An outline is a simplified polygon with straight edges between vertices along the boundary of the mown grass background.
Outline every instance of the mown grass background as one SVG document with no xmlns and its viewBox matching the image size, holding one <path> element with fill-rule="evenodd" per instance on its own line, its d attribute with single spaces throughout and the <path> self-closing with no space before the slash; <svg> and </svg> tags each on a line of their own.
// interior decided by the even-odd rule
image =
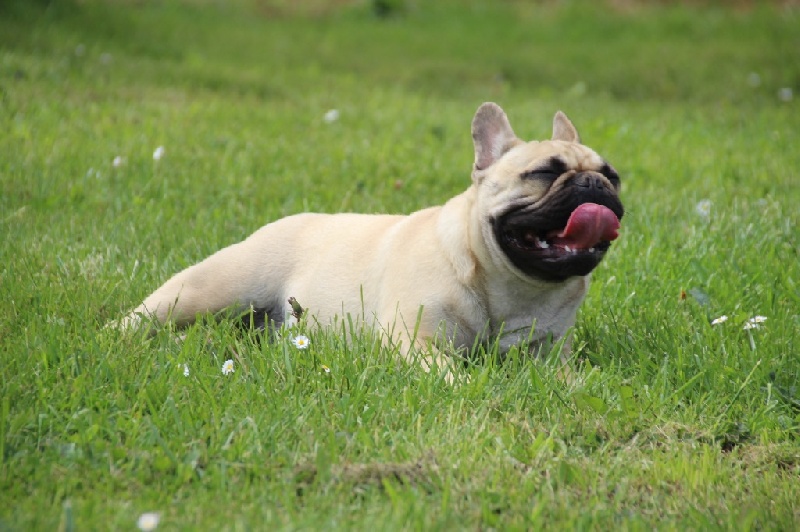
<svg viewBox="0 0 800 532">
<path fill-rule="evenodd" d="M 364 2 L 19 0 L 0 3 L 0 301 L 1 402 L 0 407 L 0 528 L 11 530 L 131 529 L 142 512 L 160 512 L 162 529 L 401 528 L 797 529 L 800 525 L 800 398 L 798 232 L 800 193 L 797 92 L 800 84 L 800 19 L 793 3 L 510 2 Z M 596 273 L 575 329 L 574 349 L 587 363 L 574 383 L 560 381 L 552 365 L 515 352 L 504 366 L 490 361 L 467 369 L 472 380 L 455 387 L 393 359 L 368 332 L 345 345 L 342 330 L 308 331 L 312 345 L 302 352 L 285 340 L 262 342 L 225 321 L 191 327 L 181 344 L 168 329 L 149 341 L 103 329 L 175 272 L 279 217 L 304 210 L 407 213 L 443 201 L 467 188 L 473 154 L 468 125 L 477 106 L 488 99 L 503 105 L 520 137 L 546 138 L 555 109 L 565 110 L 589 144 L 620 169 L 627 209 L 621 237 Z M 757 314 L 768 317 L 758 330 L 744 331 L 744 322 Z M 236 363 L 231 376 L 219 370 L 228 357 Z M 334 123 L 322 119 L 330 108 L 341 113 Z M 703 199 L 711 203 L 707 216 L 696 208 Z"/>
</svg>

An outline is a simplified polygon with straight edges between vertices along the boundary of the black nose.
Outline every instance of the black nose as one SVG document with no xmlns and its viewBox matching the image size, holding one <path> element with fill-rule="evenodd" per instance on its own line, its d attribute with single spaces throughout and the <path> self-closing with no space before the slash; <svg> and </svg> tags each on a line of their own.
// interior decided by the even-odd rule
<svg viewBox="0 0 800 532">
<path fill-rule="evenodd" d="M 598 190 L 604 190 L 606 187 L 603 177 L 595 172 L 582 172 L 576 176 L 575 184 L 578 186 Z"/>
</svg>

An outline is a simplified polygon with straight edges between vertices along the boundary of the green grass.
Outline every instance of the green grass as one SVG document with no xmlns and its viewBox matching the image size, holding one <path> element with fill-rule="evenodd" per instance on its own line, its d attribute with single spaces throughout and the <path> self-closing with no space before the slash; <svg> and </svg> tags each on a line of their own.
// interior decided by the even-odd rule
<svg viewBox="0 0 800 532">
<path fill-rule="evenodd" d="M 643 7 L 619 11 L 588 2 L 409 2 L 404 13 L 379 20 L 365 3 L 294 13 L 272 9 L 276 2 L 70 2 L 0 3 L 0 301 L 0 398 L 0 530 L 133 529 L 141 512 L 160 511 L 163 529 L 503 529 L 548 528 L 639 529 L 797 529 L 800 525 L 800 268 L 800 162 L 798 101 L 780 101 L 780 88 L 800 89 L 799 12 L 764 5 L 745 12 L 721 8 Z M 621 170 L 626 208 L 622 236 L 598 270 L 576 325 L 574 347 L 588 363 L 574 383 L 559 381 L 552 364 L 519 354 L 501 366 L 490 361 L 470 367 L 471 382 L 454 387 L 397 360 L 366 332 L 347 345 L 341 330 L 308 331 L 312 346 L 301 352 L 285 341 L 260 342 L 224 321 L 193 326 L 181 344 L 168 329 L 148 341 L 102 329 L 174 273 L 272 220 L 299 211 L 407 212 L 444 201 L 468 186 L 473 153 L 468 129 L 473 112 L 486 99 L 503 105 L 520 137 L 544 138 L 556 108 L 568 112 L 586 141 Z M 744 321 L 757 314 L 769 318 L 758 331 L 743 331 Z M 235 359 L 236 372 L 225 377 L 219 369 L 227 358 Z M 696 204 L 710 199 L 710 217 L 698 215 Z M 325 124 L 323 114 L 335 107 L 340 120 Z M 151 157 L 157 145 L 166 147 L 160 162 Z M 723 313 L 729 321 L 710 326 Z"/>
</svg>

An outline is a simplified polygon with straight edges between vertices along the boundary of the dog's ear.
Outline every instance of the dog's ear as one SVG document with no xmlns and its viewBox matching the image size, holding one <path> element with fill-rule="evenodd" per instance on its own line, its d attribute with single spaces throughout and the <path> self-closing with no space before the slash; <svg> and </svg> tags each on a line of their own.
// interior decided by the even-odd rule
<svg viewBox="0 0 800 532">
<path fill-rule="evenodd" d="M 512 129 L 504 111 L 495 103 L 488 102 L 481 105 L 475 114 L 472 124 L 472 134 L 475 150 L 475 162 L 473 172 L 473 179 L 481 177 L 484 170 L 496 162 L 502 155 L 519 142 Z"/>
<path fill-rule="evenodd" d="M 557 111 L 554 117 L 553 124 L 553 131 L 552 140 L 560 140 L 570 142 L 580 143 L 580 137 L 575 127 L 568 117 L 561 111 Z"/>
</svg>

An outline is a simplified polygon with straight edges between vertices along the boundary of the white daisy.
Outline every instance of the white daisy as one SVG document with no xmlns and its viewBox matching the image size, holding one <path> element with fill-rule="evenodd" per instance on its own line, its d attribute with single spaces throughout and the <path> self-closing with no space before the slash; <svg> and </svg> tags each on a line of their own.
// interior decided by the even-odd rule
<svg viewBox="0 0 800 532">
<path fill-rule="evenodd" d="M 716 325 L 721 324 L 727 321 L 728 320 L 728 316 L 727 315 L 723 315 L 711 321 L 711 325 Z"/>
<path fill-rule="evenodd" d="M 710 215 L 712 204 L 711 200 L 705 199 L 697 203 L 695 207 L 696 213 L 700 216 L 707 219 Z"/>
<path fill-rule="evenodd" d="M 327 374 L 328 374 L 332 371 L 331 370 L 327 365 L 323 364 L 320 365 L 321 370 Z"/>
<path fill-rule="evenodd" d="M 234 372 L 234 364 L 232 359 L 227 359 L 224 363 L 222 367 L 222 372 L 224 375 L 228 375 Z"/>
<path fill-rule="evenodd" d="M 299 335 L 292 340 L 295 346 L 299 349 L 306 349 L 309 345 L 310 343 L 309 338 L 303 335 Z"/>
<path fill-rule="evenodd" d="M 162 146 L 158 146 L 153 153 L 153 159 L 156 161 L 160 160 L 164 155 L 165 151 L 164 147 Z"/>
<path fill-rule="evenodd" d="M 146 532 L 154 530 L 158 526 L 160 519 L 160 514 L 153 512 L 148 512 L 140 515 L 137 521 L 137 527 L 141 530 Z"/>
<path fill-rule="evenodd" d="M 190 372 L 188 364 L 184 364 L 183 367 L 183 374 L 185 377 L 189 377 L 190 376 Z"/>
<path fill-rule="evenodd" d="M 112 160 L 112 165 L 115 167 L 121 167 L 124 162 L 124 160 L 122 156 L 117 156 Z"/>
<path fill-rule="evenodd" d="M 758 315 L 747 320 L 743 327 L 744 330 L 749 330 L 756 329 L 760 328 L 760 324 L 763 323 L 767 320 L 767 317 Z"/>
<path fill-rule="evenodd" d="M 328 111 L 327 111 L 324 116 L 324 120 L 326 123 L 330 123 L 334 122 L 338 120 L 340 116 L 340 112 L 336 109 L 332 109 Z"/>
</svg>

